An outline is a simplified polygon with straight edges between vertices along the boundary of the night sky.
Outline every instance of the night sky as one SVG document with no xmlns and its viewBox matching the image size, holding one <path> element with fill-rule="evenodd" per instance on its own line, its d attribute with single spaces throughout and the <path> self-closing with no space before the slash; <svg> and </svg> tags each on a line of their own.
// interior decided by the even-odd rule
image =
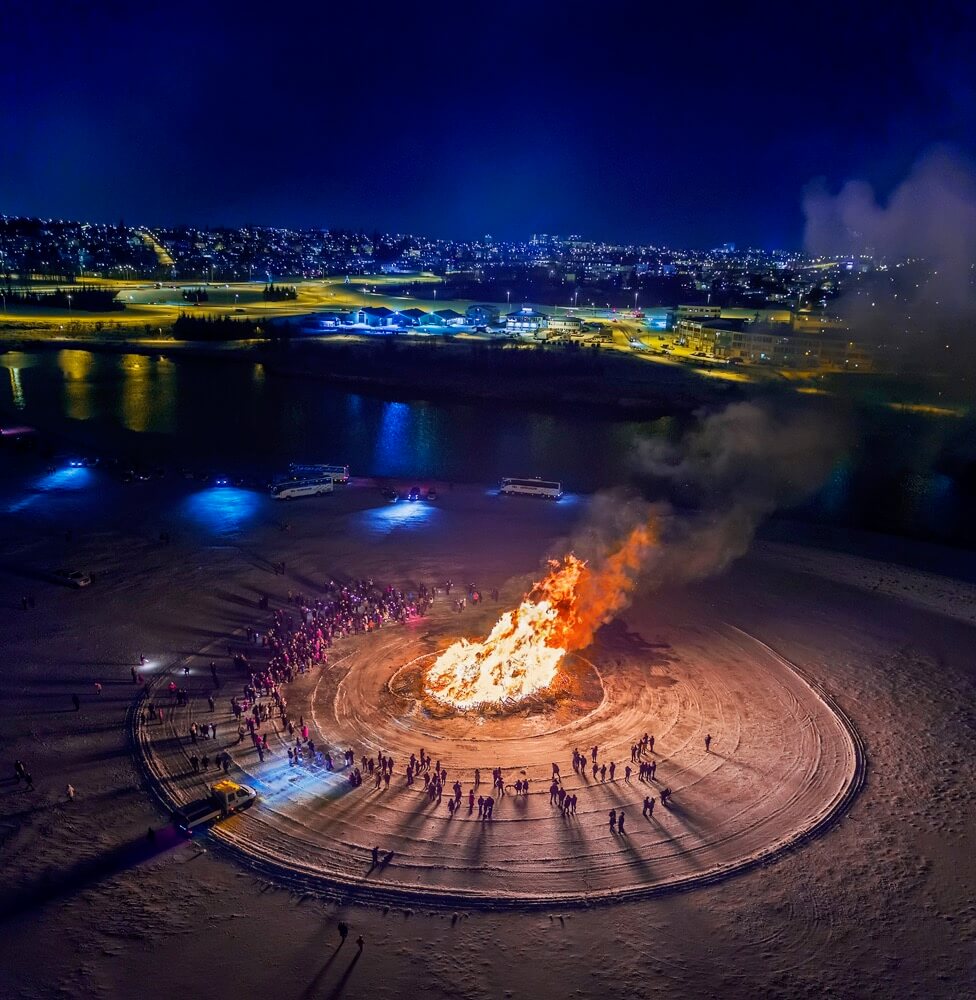
<svg viewBox="0 0 976 1000">
<path fill-rule="evenodd" d="M 723 5 L 717 15 L 703 5 L 559 3 L 522 0 L 488 4 L 76 4 L 6 5 L 0 25 L 0 122 L 0 213 L 152 224 L 272 224 L 414 231 L 438 236 L 519 238 L 537 231 L 700 247 L 728 241 L 769 248 L 799 246 L 803 232 L 802 194 L 817 177 L 833 191 L 850 178 L 864 178 L 884 196 L 928 149 L 945 145 L 966 160 L 976 157 L 976 81 L 971 56 L 976 20 L 963 4 Z"/>
</svg>

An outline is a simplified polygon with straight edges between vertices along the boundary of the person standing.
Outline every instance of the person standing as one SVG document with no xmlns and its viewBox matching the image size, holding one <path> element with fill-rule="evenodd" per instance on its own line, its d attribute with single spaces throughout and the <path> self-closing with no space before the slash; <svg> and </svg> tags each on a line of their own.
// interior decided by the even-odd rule
<svg viewBox="0 0 976 1000">
<path fill-rule="evenodd" d="M 710 733 L 707 733 L 704 738 L 704 742 L 706 753 L 710 753 L 710 747 L 712 740 Z"/>
<path fill-rule="evenodd" d="M 73 802 L 75 797 L 75 790 L 73 786 L 69 782 L 66 787 L 66 794 L 69 802 Z"/>
<path fill-rule="evenodd" d="M 339 921 L 337 928 L 340 939 L 340 947 L 345 941 L 348 935 L 349 931 L 348 925 L 343 921 Z"/>
<path fill-rule="evenodd" d="M 618 816 L 618 831 L 621 835 L 625 833 L 625 813 L 623 809 L 621 809 Z"/>
<path fill-rule="evenodd" d="M 611 809 L 609 812 L 609 828 L 612 833 L 616 832 L 616 822 L 617 822 L 615 809 Z"/>
</svg>

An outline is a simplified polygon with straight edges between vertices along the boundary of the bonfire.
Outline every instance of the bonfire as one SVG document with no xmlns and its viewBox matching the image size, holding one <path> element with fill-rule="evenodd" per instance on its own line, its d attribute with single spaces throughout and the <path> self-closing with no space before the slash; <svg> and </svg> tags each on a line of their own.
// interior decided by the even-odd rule
<svg viewBox="0 0 976 1000">
<path fill-rule="evenodd" d="M 604 554 L 594 566 L 569 553 L 562 561 L 550 561 L 548 575 L 532 589 L 517 608 L 502 615 L 486 639 L 477 643 L 462 639 L 445 649 L 429 670 L 424 684 L 428 695 L 447 705 L 464 710 L 484 705 L 505 705 L 523 699 L 550 687 L 567 652 L 588 647 L 598 627 L 611 619 L 626 605 L 646 557 L 657 541 L 653 521 L 638 525 L 611 551 Z"/>
<path fill-rule="evenodd" d="M 483 641 L 472 642 L 462 638 L 441 653 L 426 675 L 426 691 L 437 700 L 464 711 L 484 705 L 512 703 L 544 690 L 553 682 L 560 664 L 567 652 L 574 647 L 573 635 L 579 624 L 580 583 L 586 571 L 586 563 L 570 554 L 562 562 L 552 561 L 546 577 L 538 583 L 515 609 L 504 613 Z"/>
</svg>

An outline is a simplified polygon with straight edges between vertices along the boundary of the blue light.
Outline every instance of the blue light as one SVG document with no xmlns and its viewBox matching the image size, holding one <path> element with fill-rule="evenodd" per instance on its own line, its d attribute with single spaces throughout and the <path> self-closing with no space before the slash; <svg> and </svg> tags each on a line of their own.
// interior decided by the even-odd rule
<svg viewBox="0 0 976 1000">
<path fill-rule="evenodd" d="M 412 502 L 388 503 L 382 507 L 362 511 L 358 516 L 368 529 L 376 533 L 388 534 L 396 529 L 416 530 L 434 522 L 442 512 L 434 505 L 426 501 Z"/>
<path fill-rule="evenodd" d="M 91 482 L 92 475 L 89 469 L 70 465 L 48 473 L 37 480 L 36 489 L 41 491 L 62 490 L 78 490 L 87 487 Z"/>
<path fill-rule="evenodd" d="M 309 804 L 340 798 L 354 790 L 348 779 L 351 768 L 341 767 L 339 759 L 335 761 L 336 770 L 330 772 L 323 767 L 317 767 L 313 770 L 305 766 L 289 766 L 286 753 L 282 752 L 271 756 L 267 755 L 264 764 L 258 764 L 256 752 L 246 765 L 240 765 L 244 773 L 242 782 L 251 786 L 259 793 L 258 808 L 263 803 L 271 808 L 283 806 L 285 802 Z M 247 770 L 251 766 L 256 770 Z"/>
<path fill-rule="evenodd" d="M 396 402 L 384 403 L 374 453 L 374 466 L 385 475 L 403 475 L 408 471 L 412 457 L 410 443 L 411 408 L 408 404 Z"/>
<path fill-rule="evenodd" d="M 92 481 L 92 473 L 89 469 L 68 466 L 45 474 L 37 479 L 21 498 L 7 505 L 6 509 L 7 513 L 17 513 L 35 505 L 39 502 L 43 504 L 54 496 L 70 496 L 88 487 Z"/>
<path fill-rule="evenodd" d="M 262 498 L 253 491 L 240 489 L 228 486 L 220 486 L 202 490 L 187 497 L 182 506 L 185 515 L 202 527 L 216 534 L 233 534 L 238 532 L 256 516 Z"/>
</svg>

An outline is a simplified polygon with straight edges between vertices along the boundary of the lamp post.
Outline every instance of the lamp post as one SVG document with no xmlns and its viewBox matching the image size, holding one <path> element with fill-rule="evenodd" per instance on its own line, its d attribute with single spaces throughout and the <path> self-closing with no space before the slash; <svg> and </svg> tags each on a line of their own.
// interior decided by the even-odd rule
<svg viewBox="0 0 976 1000">
<path fill-rule="evenodd" d="M 72 301 L 72 295 L 69 293 L 67 296 L 68 307 L 70 316 L 72 309 L 71 305 Z"/>
</svg>

